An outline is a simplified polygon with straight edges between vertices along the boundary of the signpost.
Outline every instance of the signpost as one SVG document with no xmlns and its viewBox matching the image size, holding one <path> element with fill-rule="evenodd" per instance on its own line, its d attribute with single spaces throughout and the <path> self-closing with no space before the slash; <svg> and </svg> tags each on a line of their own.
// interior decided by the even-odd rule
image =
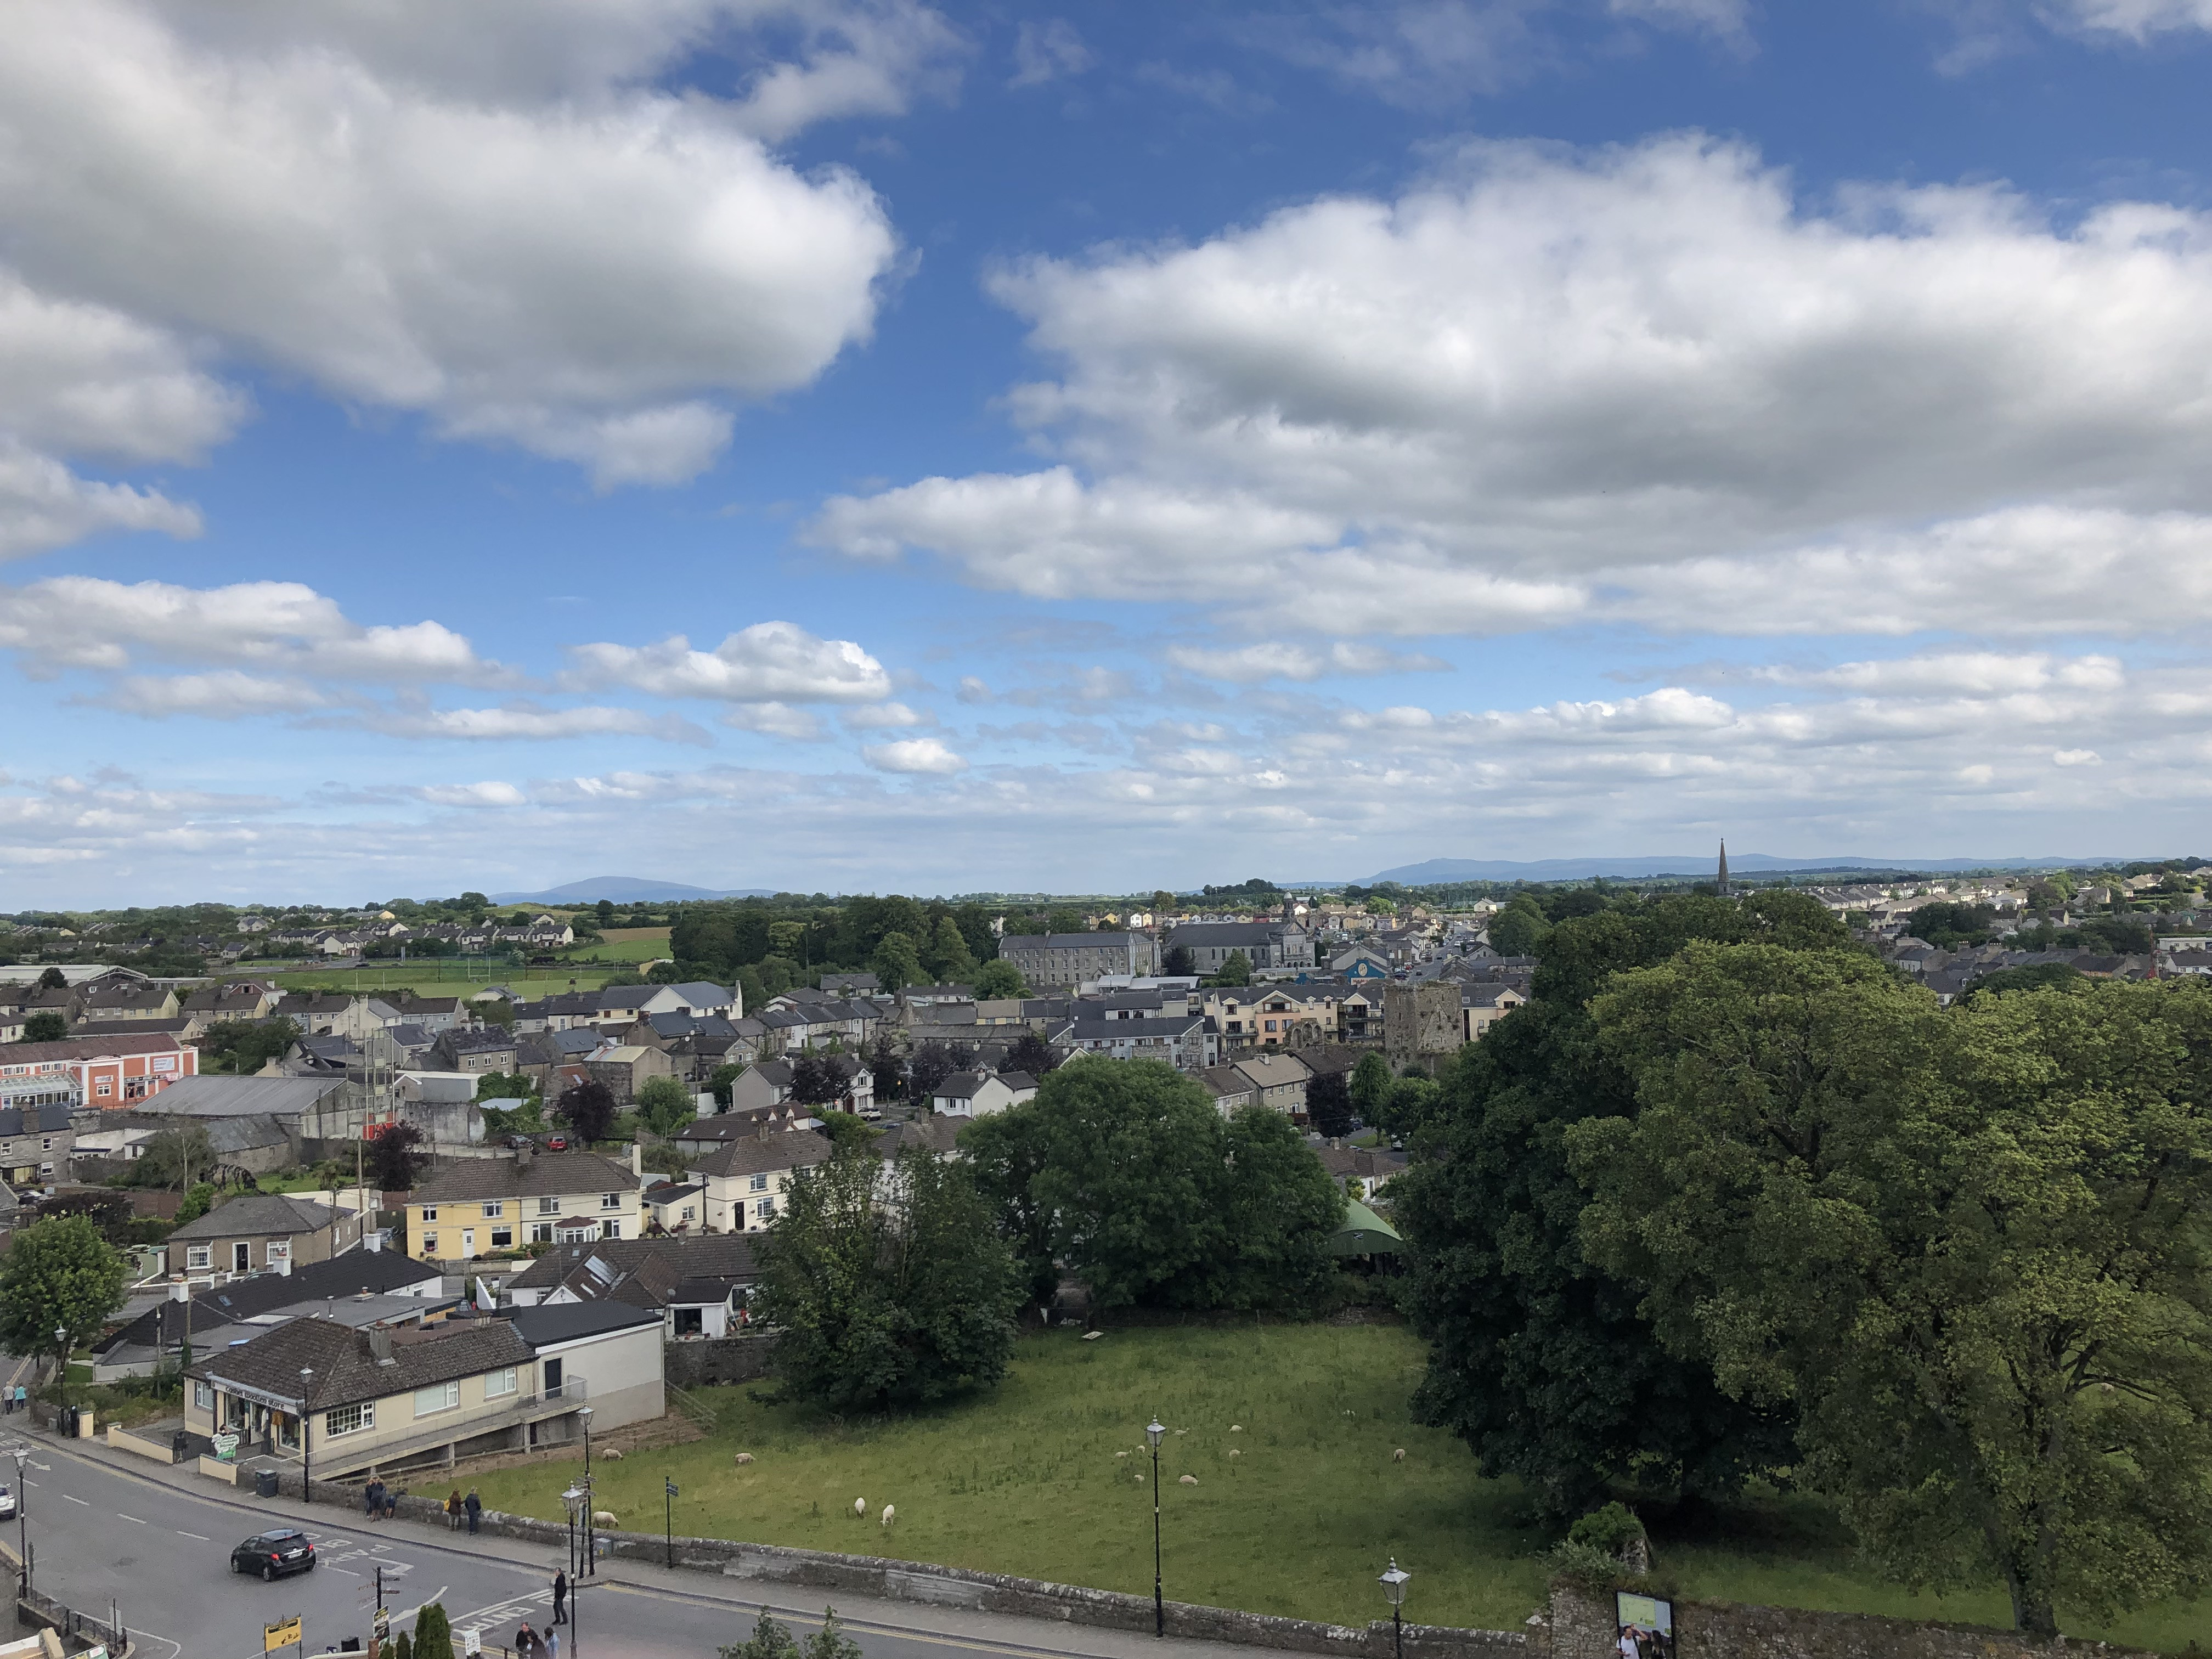
<svg viewBox="0 0 2212 1659">
<path fill-rule="evenodd" d="M 271 1653 L 288 1646 L 297 1646 L 304 1653 L 301 1615 L 293 1615 L 287 1620 L 264 1626 L 264 1653 Z"/>
<path fill-rule="evenodd" d="M 666 1566 L 673 1569 L 672 1542 L 672 1502 L 679 1493 L 679 1488 L 672 1478 L 665 1481 L 665 1528 L 664 1538 Z"/>
</svg>

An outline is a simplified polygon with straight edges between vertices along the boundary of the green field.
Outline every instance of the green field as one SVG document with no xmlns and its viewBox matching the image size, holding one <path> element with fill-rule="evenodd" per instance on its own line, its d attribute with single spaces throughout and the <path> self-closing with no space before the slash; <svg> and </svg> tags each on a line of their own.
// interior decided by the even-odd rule
<svg viewBox="0 0 2212 1659">
<path fill-rule="evenodd" d="M 452 959 L 430 958 L 417 962 L 380 963 L 358 969 L 311 969 L 275 975 L 275 981 L 285 989 L 336 991 L 347 994 L 411 989 L 422 995 L 459 995 L 490 983 L 508 986 L 526 1000 L 536 1000 L 553 993 L 599 988 L 621 966 L 612 963 L 558 969 L 539 966 L 520 969 Z"/>
<path fill-rule="evenodd" d="M 1289 1327 L 1118 1330 L 1091 1344 L 1070 1333 L 1025 1336 L 1012 1376 L 993 1396 L 906 1420 L 830 1423 L 751 1400 L 745 1387 L 701 1390 L 717 1422 L 706 1442 L 594 1463 L 600 1504 L 641 1531 L 661 1526 L 664 1478 L 679 1482 L 673 1525 L 684 1533 L 933 1561 L 1148 1595 L 1152 1573 L 1151 1518 L 1142 1426 L 1154 1412 L 1174 1430 L 1163 1451 L 1166 1592 L 1172 1598 L 1339 1622 L 1361 1622 L 1386 1611 L 1374 1580 L 1393 1554 L 1413 1575 L 1407 1613 L 1420 1621 L 1516 1630 L 1544 1598 L 1546 1535 L 1521 1523 L 1516 1484 L 1483 1480 L 1458 1442 L 1410 1421 L 1407 1398 L 1421 1367 L 1421 1345 L 1395 1327 Z M 1657 1537 L 1660 1566 L 1687 1595 L 2003 1625 L 2009 1614 L 2001 1590 L 1942 1598 L 1910 1595 L 1856 1568 L 1841 1531 L 1818 1504 L 1804 1501 L 1751 1505 L 1726 1517 L 1721 1535 Z M 556 1519 L 574 1462 L 493 1471 L 478 1482 L 487 1505 Z M 2202 1628 L 2199 1608 L 2172 1607 L 2127 1620 L 2097 1636 L 2179 1650 Z M 889 1532 L 876 1519 L 887 1502 L 898 1510 Z M 734 1468 L 739 1449 L 759 1461 Z"/>
<path fill-rule="evenodd" d="M 632 964 L 665 958 L 668 956 L 671 929 L 667 927 L 617 928 L 606 930 L 599 944 L 574 947 L 564 955 L 564 961 Z"/>
</svg>

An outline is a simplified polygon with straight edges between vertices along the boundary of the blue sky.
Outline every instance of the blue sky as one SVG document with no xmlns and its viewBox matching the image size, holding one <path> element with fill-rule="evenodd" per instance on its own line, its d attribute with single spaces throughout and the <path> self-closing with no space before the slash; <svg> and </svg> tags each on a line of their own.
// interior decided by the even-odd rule
<svg viewBox="0 0 2212 1659">
<path fill-rule="evenodd" d="M 1138 889 L 1221 878 L 1357 877 L 1416 859 L 1691 852 L 1996 857 L 2197 850 L 2212 706 L 2212 207 L 2205 201 L 2212 0 L 1914 0 L 1827 8 L 1725 0 L 1440 0 L 1367 5 L 927 6 L 917 0 L 555 0 L 538 6 L 33 0 L 0 85 L 0 874 L 14 905 L 499 891 L 606 873 L 801 890 Z"/>
</svg>

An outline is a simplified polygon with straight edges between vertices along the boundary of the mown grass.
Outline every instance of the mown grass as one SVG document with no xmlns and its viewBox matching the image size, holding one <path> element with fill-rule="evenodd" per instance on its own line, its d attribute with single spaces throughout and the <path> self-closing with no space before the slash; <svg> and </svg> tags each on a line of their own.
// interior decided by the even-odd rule
<svg viewBox="0 0 2212 1659">
<path fill-rule="evenodd" d="M 613 963 L 520 969 L 453 959 L 428 958 L 419 962 L 396 963 L 355 970 L 312 969 L 274 975 L 275 982 L 285 989 L 325 990 L 347 994 L 411 989 L 422 995 L 456 995 L 488 984 L 507 985 L 526 1000 L 538 1000 L 550 994 L 599 989 L 621 965 Z"/>
<path fill-rule="evenodd" d="M 629 965 L 667 957 L 672 929 L 665 927 L 644 928 L 615 928 L 605 930 L 599 943 L 574 947 L 562 957 L 564 962 L 596 962 Z"/>
<path fill-rule="evenodd" d="M 593 1463 L 599 1504 L 635 1529 L 662 1525 L 664 1480 L 678 1481 L 677 1532 L 938 1562 L 1148 1595 L 1152 1587 L 1152 1522 L 1143 1426 L 1154 1412 L 1172 1429 L 1162 1449 L 1165 1589 L 1170 1598 L 1355 1625 L 1388 1613 L 1374 1580 L 1392 1556 L 1414 1575 L 1407 1614 L 1423 1622 L 1516 1630 L 1544 1598 L 1549 1534 L 1528 1524 L 1517 1483 L 1482 1479 L 1462 1445 L 1411 1420 L 1407 1401 L 1424 1360 L 1418 1340 L 1390 1326 L 1120 1329 L 1091 1344 L 1068 1332 L 1024 1336 L 1012 1375 L 994 1395 L 908 1419 L 831 1421 L 793 1407 L 763 1404 L 748 1388 L 701 1389 L 717 1421 L 705 1442 Z M 1688 1596 L 2004 1626 L 2010 1615 L 2001 1589 L 1943 1597 L 1908 1594 L 1863 1569 L 1831 1512 L 1813 1500 L 1776 1499 L 1698 1516 L 1655 1517 L 1660 1569 Z M 572 1461 L 488 1473 L 478 1484 L 488 1506 L 557 1519 Z M 2082 1633 L 2179 1650 L 2202 1629 L 2203 1609 L 2176 1604 Z M 877 1519 L 887 1502 L 898 1510 L 890 1530 Z"/>
</svg>

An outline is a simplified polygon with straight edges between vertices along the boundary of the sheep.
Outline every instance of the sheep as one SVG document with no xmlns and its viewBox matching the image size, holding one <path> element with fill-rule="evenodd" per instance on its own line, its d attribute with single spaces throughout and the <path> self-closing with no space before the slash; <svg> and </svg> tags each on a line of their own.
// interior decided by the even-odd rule
<svg viewBox="0 0 2212 1659">
<path fill-rule="evenodd" d="M 1228 1454 L 1229 1458 L 1235 1459 L 1241 1456 L 1241 1451 L 1235 1449 L 1231 1449 Z"/>
<path fill-rule="evenodd" d="M 1099 1330 L 1093 1330 L 1085 1334 L 1082 1340 L 1087 1342 L 1098 1340 L 1103 1336 L 1104 1333 Z"/>
<path fill-rule="evenodd" d="M 603 1510 L 594 1512 L 592 1523 L 598 1528 L 611 1529 L 618 1526 L 618 1517 L 614 1512 Z"/>
<path fill-rule="evenodd" d="M 1407 1457 L 1407 1449 L 1401 1446 L 1395 1449 L 1392 1455 L 1392 1462 L 1402 1462 Z"/>
<path fill-rule="evenodd" d="M 618 1448 L 609 1447 L 604 1450 L 603 1455 L 605 1460 L 611 1462 L 622 1461 L 625 1454 Z"/>
<path fill-rule="evenodd" d="M 755 1462 L 754 1455 L 748 1452 L 739 1452 L 735 1455 L 734 1461 L 735 1465 L 739 1467 L 750 1465 Z"/>
<path fill-rule="evenodd" d="M 1125 1459 L 1130 1455 L 1126 1449 L 1116 1453 L 1117 1459 Z"/>
<path fill-rule="evenodd" d="M 896 1516 L 895 1505 L 887 1504 L 881 1511 L 880 1524 L 884 1528 L 889 1528 L 892 1523 Z"/>
<path fill-rule="evenodd" d="M 1195 1486 L 1199 1483 L 1195 1476 L 1187 1474 L 1179 1477 L 1179 1483 L 1188 1486 Z"/>
<path fill-rule="evenodd" d="M 1230 1433 L 1241 1433 L 1243 1430 L 1243 1425 L 1232 1424 L 1230 1428 Z"/>
<path fill-rule="evenodd" d="M 863 1498 L 856 1498 L 854 1504 L 853 1511 L 856 1517 L 865 1517 L 867 1508 L 866 1500 Z"/>
</svg>

